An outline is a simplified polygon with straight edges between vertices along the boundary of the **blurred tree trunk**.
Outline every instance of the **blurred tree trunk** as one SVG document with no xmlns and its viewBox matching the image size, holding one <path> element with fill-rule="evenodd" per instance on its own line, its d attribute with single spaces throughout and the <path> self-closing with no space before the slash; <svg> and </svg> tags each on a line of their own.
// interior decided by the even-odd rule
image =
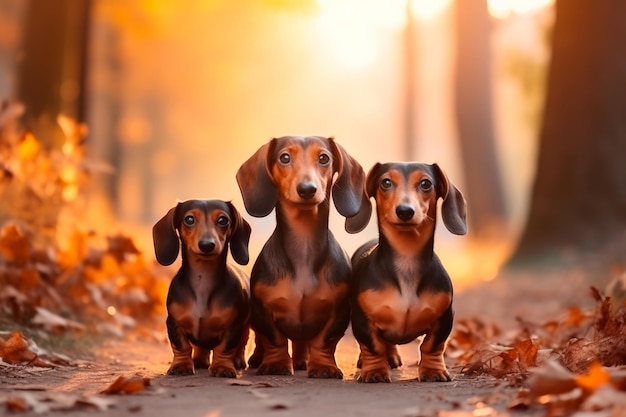
<svg viewBox="0 0 626 417">
<path fill-rule="evenodd" d="M 86 112 L 85 107 L 87 50 L 91 0 L 30 0 L 25 14 L 24 25 L 23 57 L 20 64 L 17 97 L 26 107 L 25 122 L 29 128 L 34 129 L 38 139 L 49 145 L 57 145 L 60 140 L 58 129 L 54 127 L 57 115 L 62 113 L 81 122 L 85 122 Z"/>
<path fill-rule="evenodd" d="M 527 223 L 511 263 L 530 260 L 551 260 L 567 251 L 574 254 L 596 249 L 625 236 L 626 222 L 626 55 L 620 42 L 626 39 L 626 2 L 622 0 L 556 0 L 556 17 L 552 42 L 552 57 L 548 77 L 547 94 L 540 136 L 538 164 Z"/>
<path fill-rule="evenodd" d="M 492 89 L 490 39 L 490 19 L 486 0 L 455 0 L 456 47 L 455 96 L 457 126 L 458 130 L 465 185 L 464 193 L 468 201 L 468 220 L 472 235 L 479 237 L 488 237 L 506 223 L 507 213 L 497 155 L 492 116 Z"/>
</svg>

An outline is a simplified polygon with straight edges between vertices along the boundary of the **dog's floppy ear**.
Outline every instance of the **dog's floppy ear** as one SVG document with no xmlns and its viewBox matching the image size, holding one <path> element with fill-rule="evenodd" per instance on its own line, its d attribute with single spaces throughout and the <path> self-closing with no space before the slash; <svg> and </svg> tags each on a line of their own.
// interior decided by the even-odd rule
<svg viewBox="0 0 626 417">
<path fill-rule="evenodd" d="M 367 175 L 366 182 L 366 191 L 368 196 L 376 198 L 376 192 L 379 185 L 378 182 L 379 172 L 383 166 L 382 164 L 376 163 L 370 170 Z"/>
<path fill-rule="evenodd" d="M 230 250 L 233 258 L 239 265 L 246 265 L 249 261 L 249 252 L 248 248 L 251 232 L 251 227 L 247 221 L 241 216 L 239 212 L 231 202 L 227 202 L 230 209 L 233 223 L 233 233 L 230 240 Z"/>
<path fill-rule="evenodd" d="M 356 233 L 364 229 L 369 222 L 372 210 L 371 204 L 365 190 L 365 173 L 361 165 L 345 151 L 345 149 L 335 142 L 333 138 L 328 138 L 333 156 L 333 160 L 334 170 L 339 174 L 332 188 L 332 195 L 335 206 L 340 214 L 346 217 L 345 228 L 348 233 Z"/>
<path fill-rule="evenodd" d="M 269 170 L 270 161 L 268 159 L 271 155 L 276 139 L 273 139 L 269 142 L 261 147 L 246 161 L 241 166 L 237 172 L 236 179 L 241 192 L 245 208 L 248 213 L 255 217 L 265 217 L 273 210 L 277 202 L 277 188 L 270 177 Z"/>
<path fill-rule="evenodd" d="M 172 208 L 154 225 L 152 230 L 153 234 L 153 239 L 156 259 L 160 264 L 165 266 L 170 265 L 175 261 L 178 256 L 180 245 L 179 237 L 177 235 L 174 222 L 178 205 Z"/>
<path fill-rule="evenodd" d="M 463 235 L 467 233 L 466 210 L 466 202 L 462 194 L 449 180 L 441 168 L 436 163 L 432 165 L 434 170 L 437 182 L 437 192 L 443 200 L 441 212 L 444 224 L 451 233 L 458 235 Z"/>
</svg>

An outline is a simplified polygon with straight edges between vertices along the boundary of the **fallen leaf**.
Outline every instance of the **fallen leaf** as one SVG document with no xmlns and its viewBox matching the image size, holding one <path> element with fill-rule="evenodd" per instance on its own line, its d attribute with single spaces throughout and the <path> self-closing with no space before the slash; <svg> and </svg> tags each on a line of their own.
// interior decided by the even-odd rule
<svg viewBox="0 0 626 417">
<path fill-rule="evenodd" d="M 31 246 L 30 239 L 21 226 L 14 222 L 9 222 L 4 225 L 0 231 L 0 253 L 8 262 L 19 262 L 21 263 L 27 261 L 31 253 Z"/>
<path fill-rule="evenodd" d="M 23 398 L 19 397 L 10 397 L 5 401 L 6 407 L 8 411 L 12 411 L 23 412 L 28 410 L 28 407 L 26 402 Z"/>
<path fill-rule="evenodd" d="M 602 367 L 598 361 L 594 361 L 591 365 L 588 371 L 585 375 L 577 376 L 575 379 L 577 385 L 586 390 L 592 392 L 602 385 L 607 384 L 611 379 L 609 373 L 605 370 Z"/>
<path fill-rule="evenodd" d="M 598 388 L 585 400 L 581 406 L 581 409 L 591 411 L 611 410 L 616 408 L 626 410 L 626 395 L 610 385 L 606 385 Z M 614 415 L 618 415 L 616 412 Z"/>
<path fill-rule="evenodd" d="M 42 307 L 37 306 L 36 309 L 37 313 L 31 322 L 41 326 L 47 330 L 52 331 L 64 331 L 69 329 L 78 330 L 84 330 L 85 326 L 78 322 L 64 318 Z"/>
<path fill-rule="evenodd" d="M 128 378 L 123 376 L 119 376 L 110 386 L 99 392 L 102 394 L 112 395 L 115 394 L 131 394 L 143 391 L 145 387 L 150 386 L 150 379 L 139 376 L 135 376 Z"/>
<path fill-rule="evenodd" d="M 6 341 L 0 339 L 0 357 L 5 362 L 12 364 L 25 364 L 31 366 L 50 368 L 54 366 L 45 362 L 39 358 L 37 354 L 30 349 L 26 339 L 20 331 L 14 331 Z"/>
<path fill-rule="evenodd" d="M 565 393 L 571 391 L 577 387 L 574 374 L 555 361 L 547 361 L 542 367 L 531 369 L 527 384 L 529 388 L 529 394 L 533 400 L 545 395 L 552 395 Z"/>
</svg>

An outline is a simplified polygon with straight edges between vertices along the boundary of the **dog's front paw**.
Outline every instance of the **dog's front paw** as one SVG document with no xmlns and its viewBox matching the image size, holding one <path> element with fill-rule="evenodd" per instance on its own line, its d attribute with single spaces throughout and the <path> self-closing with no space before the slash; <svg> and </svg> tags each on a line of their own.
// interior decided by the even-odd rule
<svg viewBox="0 0 626 417">
<path fill-rule="evenodd" d="M 180 376 L 189 375 L 193 375 L 195 372 L 193 361 L 189 360 L 190 361 L 172 363 L 170 367 L 167 372 L 167 375 L 175 375 Z"/>
<path fill-rule="evenodd" d="M 377 383 L 384 382 L 388 383 L 392 381 L 391 380 L 390 372 L 388 368 L 375 368 L 367 370 L 363 371 L 362 370 L 357 382 L 368 383 Z"/>
<path fill-rule="evenodd" d="M 337 366 L 331 365 L 315 365 L 309 364 L 307 376 L 310 378 L 343 379 L 343 373 Z"/>
<path fill-rule="evenodd" d="M 257 375 L 293 375 L 293 367 L 291 363 L 279 362 L 270 362 L 268 363 L 263 363 L 259 366 L 257 371 Z"/>
<path fill-rule="evenodd" d="M 209 367 L 209 372 L 210 376 L 216 377 L 229 378 L 237 378 L 237 372 L 234 366 L 219 365 Z"/>
<path fill-rule="evenodd" d="M 445 368 L 443 369 L 424 368 L 420 367 L 419 370 L 419 380 L 423 382 L 448 382 L 452 380 L 448 372 Z"/>
</svg>

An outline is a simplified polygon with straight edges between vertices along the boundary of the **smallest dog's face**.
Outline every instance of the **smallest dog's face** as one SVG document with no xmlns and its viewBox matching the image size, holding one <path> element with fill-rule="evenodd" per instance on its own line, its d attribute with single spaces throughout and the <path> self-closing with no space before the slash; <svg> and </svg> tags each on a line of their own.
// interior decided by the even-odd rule
<svg viewBox="0 0 626 417">
<path fill-rule="evenodd" d="M 278 139 L 272 153 L 270 164 L 271 176 L 278 189 L 279 199 L 300 206 L 316 206 L 327 199 L 333 175 L 333 155 L 327 141 L 322 138 L 314 137 L 287 137 Z"/>
<path fill-rule="evenodd" d="M 379 165 L 368 180 L 368 190 L 371 196 L 375 197 L 379 222 L 382 227 L 408 231 L 430 225 L 434 227 L 436 218 L 437 198 L 436 177 L 430 166 L 423 164 L 394 163 L 390 164 Z"/>
<path fill-rule="evenodd" d="M 194 204 L 188 204 L 180 207 L 178 220 L 177 224 L 182 242 L 188 252 L 203 257 L 210 257 L 218 255 L 223 252 L 232 233 L 234 219 L 231 218 L 231 214 L 226 205 L 210 204 L 197 202 Z"/>
</svg>

